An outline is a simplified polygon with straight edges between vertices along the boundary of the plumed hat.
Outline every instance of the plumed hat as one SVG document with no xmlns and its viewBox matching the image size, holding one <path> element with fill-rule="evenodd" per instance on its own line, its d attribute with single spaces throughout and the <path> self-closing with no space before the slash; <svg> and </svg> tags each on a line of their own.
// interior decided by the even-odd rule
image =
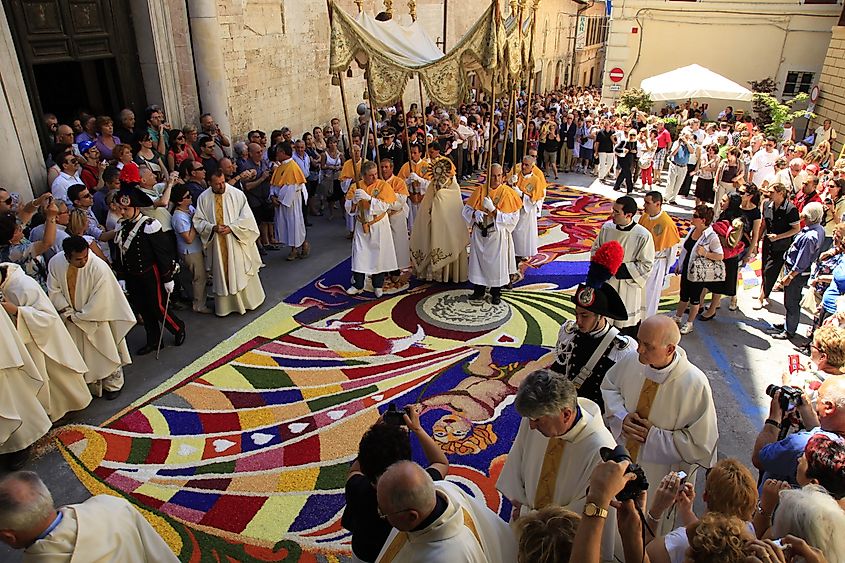
<svg viewBox="0 0 845 563">
<path fill-rule="evenodd" d="M 139 166 L 134 162 L 129 162 L 124 165 L 119 175 L 119 179 L 122 184 L 137 184 L 141 182 Z"/>
<path fill-rule="evenodd" d="M 137 187 L 137 185 L 131 184 L 123 184 L 117 196 L 117 202 L 122 206 L 127 207 L 144 208 L 153 206 L 153 202 L 151 198 Z"/>
<path fill-rule="evenodd" d="M 572 299 L 576 305 L 596 314 L 615 320 L 627 320 L 628 313 L 624 303 L 614 288 L 606 282 L 615 275 L 624 258 L 624 250 L 618 241 L 611 241 L 602 245 L 592 257 L 585 282 L 579 285 Z"/>
</svg>

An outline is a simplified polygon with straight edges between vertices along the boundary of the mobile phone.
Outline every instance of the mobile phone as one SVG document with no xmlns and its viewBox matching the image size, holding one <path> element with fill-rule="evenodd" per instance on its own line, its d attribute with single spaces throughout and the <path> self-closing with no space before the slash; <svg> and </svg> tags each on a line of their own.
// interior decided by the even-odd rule
<svg viewBox="0 0 845 563">
<path fill-rule="evenodd" d="M 687 476 L 687 474 L 683 471 L 679 471 L 676 473 L 680 481 L 681 486 L 682 485 L 686 482 Z"/>
</svg>

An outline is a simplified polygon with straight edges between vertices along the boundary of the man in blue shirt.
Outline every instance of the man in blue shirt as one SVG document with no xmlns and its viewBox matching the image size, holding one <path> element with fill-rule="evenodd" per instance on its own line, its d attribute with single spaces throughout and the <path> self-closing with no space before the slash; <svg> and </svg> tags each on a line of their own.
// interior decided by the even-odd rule
<svg viewBox="0 0 845 563">
<path fill-rule="evenodd" d="M 685 128 L 678 139 L 675 143 L 669 155 L 670 164 L 669 173 L 669 177 L 664 200 L 671 204 L 674 204 L 688 171 L 687 167 L 693 147 L 692 142 L 692 134 L 690 129 Z"/>
<path fill-rule="evenodd" d="M 813 202 L 807 204 L 801 212 L 800 216 L 805 225 L 795 238 L 785 254 L 784 276 L 781 281 L 784 290 L 785 323 L 773 325 L 775 332 L 771 337 L 782 340 L 795 338 L 801 313 L 800 303 L 802 296 L 802 291 L 807 285 L 810 275 L 810 269 L 817 259 L 825 237 L 824 230 L 820 223 L 824 215 L 824 209 L 821 203 Z"/>
<path fill-rule="evenodd" d="M 783 480 L 797 486 L 796 476 L 798 460 L 811 436 L 818 433 L 822 433 L 834 439 L 842 440 L 845 435 L 845 378 L 837 377 L 829 377 L 819 388 L 815 411 L 806 394 L 796 409 L 806 430 L 791 434 L 781 440 L 777 440 L 779 425 L 783 415 L 777 394 L 772 398 L 769 415 L 755 442 L 752 458 L 752 462 L 762 473 L 762 483 L 767 479 Z"/>
</svg>

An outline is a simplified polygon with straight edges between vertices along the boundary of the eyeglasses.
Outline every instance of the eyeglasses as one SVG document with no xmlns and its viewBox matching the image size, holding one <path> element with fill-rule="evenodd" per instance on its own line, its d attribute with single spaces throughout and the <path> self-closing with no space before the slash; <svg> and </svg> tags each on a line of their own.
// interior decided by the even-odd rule
<svg viewBox="0 0 845 563">
<path fill-rule="evenodd" d="M 81 199 L 82 198 L 88 198 L 92 197 L 90 193 L 82 193 L 77 196 Z"/>
<path fill-rule="evenodd" d="M 400 513 L 405 512 L 412 510 L 413 509 L 408 508 L 389 513 L 383 513 L 380 507 L 377 507 L 377 512 L 380 519 L 386 519 L 390 516 L 392 516 Z"/>
<path fill-rule="evenodd" d="M 203 171 L 205 170 L 204 167 L 200 166 L 192 169 L 192 170 L 196 172 L 197 171 Z"/>
<path fill-rule="evenodd" d="M 693 214 L 692 217 L 694 219 L 699 219 L 703 218 L 701 216 L 697 214 Z"/>
<path fill-rule="evenodd" d="M 185 138 L 185 136 L 183 135 L 179 135 L 175 137 L 177 141 L 178 140 L 184 140 Z"/>
<path fill-rule="evenodd" d="M 8 205 L 11 205 L 13 202 L 13 198 L 11 197 L 8 198 L 4 200 L 0 200 L 0 204 L 1 203 Z"/>
</svg>

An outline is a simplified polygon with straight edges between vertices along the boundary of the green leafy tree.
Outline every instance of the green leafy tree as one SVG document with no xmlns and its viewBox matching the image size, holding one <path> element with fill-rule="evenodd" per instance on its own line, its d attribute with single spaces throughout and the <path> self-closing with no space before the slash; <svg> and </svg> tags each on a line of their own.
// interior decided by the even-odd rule
<svg viewBox="0 0 845 563">
<path fill-rule="evenodd" d="M 628 113 L 635 108 L 643 112 L 650 112 L 653 101 L 649 93 L 640 88 L 626 90 L 622 93 L 616 106 L 619 114 L 623 114 Z"/>
<path fill-rule="evenodd" d="M 761 100 L 755 98 L 753 102 L 753 109 L 759 126 L 764 127 L 771 123 L 771 113 L 767 104 Z M 748 81 L 753 93 L 774 94 L 777 88 L 777 84 L 774 79 L 768 77 L 760 80 Z"/>
<path fill-rule="evenodd" d="M 756 108 L 758 103 L 766 107 L 769 113 L 769 123 L 765 125 L 765 131 L 768 136 L 781 137 L 784 129 L 783 125 L 796 119 L 802 117 L 807 113 L 806 110 L 794 110 L 793 106 L 798 103 L 806 101 L 809 97 L 806 93 L 800 93 L 792 99 L 784 103 L 779 102 L 773 95 L 765 93 L 753 93 L 753 100 Z M 810 118 L 815 117 L 815 114 L 809 113 Z"/>
</svg>

